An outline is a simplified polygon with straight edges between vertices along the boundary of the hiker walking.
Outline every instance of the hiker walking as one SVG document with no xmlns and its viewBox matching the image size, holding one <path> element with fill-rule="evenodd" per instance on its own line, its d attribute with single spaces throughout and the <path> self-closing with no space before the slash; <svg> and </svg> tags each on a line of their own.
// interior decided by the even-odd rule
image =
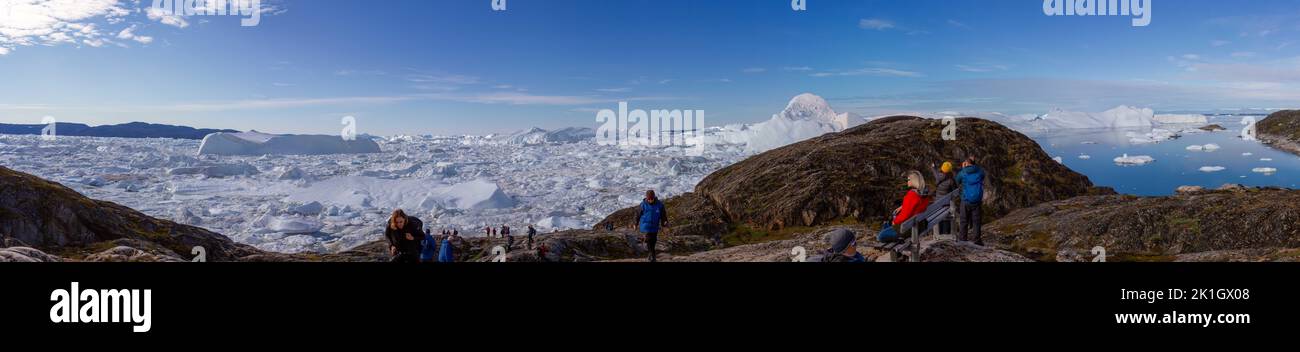
<svg viewBox="0 0 1300 352">
<path fill-rule="evenodd" d="M 450 263 L 455 262 L 454 251 L 454 246 L 451 242 L 458 237 L 458 230 L 453 230 L 451 235 L 444 237 L 440 245 L 437 261 L 441 263 Z"/>
<path fill-rule="evenodd" d="M 643 201 L 640 205 L 637 215 L 640 232 L 644 233 L 644 241 L 649 254 L 649 262 L 657 262 L 657 250 L 656 246 L 660 230 L 669 226 L 668 213 L 662 201 L 658 200 L 653 190 L 647 190 Z"/>
<path fill-rule="evenodd" d="M 931 164 L 931 168 L 936 180 L 935 199 L 940 199 L 947 196 L 957 189 L 957 185 L 953 175 L 953 163 L 949 161 L 944 161 L 941 166 L 937 167 Z M 952 219 L 946 218 L 939 223 L 939 233 L 945 235 L 952 234 Z M 957 200 L 954 199 L 950 201 L 955 204 Z"/>
<path fill-rule="evenodd" d="M 533 250 L 534 237 L 537 232 L 535 228 L 530 223 L 527 230 L 527 246 L 529 250 Z"/>
<path fill-rule="evenodd" d="M 511 251 L 513 246 L 514 240 L 513 236 L 510 233 L 510 229 L 508 225 L 502 225 L 500 232 L 502 237 L 506 238 L 506 252 Z"/>
<path fill-rule="evenodd" d="M 421 220 L 415 217 L 407 216 L 403 210 L 397 209 L 391 215 L 385 230 L 385 236 L 390 246 L 391 261 L 403 263 L 418 263 L 421 252 L 421 242 L 425 236 L 423 232 L 423 224 Z"/>
<path fill-rule="evenodd" d="M 958 232 L 958 241 L 970 241 L 979 246 L 983 246 L 982 237 L 982 213 L 983 191 L 985 179 L 985 173 L 983 169 L 975 164 L 976 160 L 973 155 L 962 163 L 962 168 L 956 177 L 956 181 L 961 187 L 961 202 L 960 211 L 961 215 Z M 973 238 L 967 235 L 972 229 L 974 233 Z"/>
</svg>

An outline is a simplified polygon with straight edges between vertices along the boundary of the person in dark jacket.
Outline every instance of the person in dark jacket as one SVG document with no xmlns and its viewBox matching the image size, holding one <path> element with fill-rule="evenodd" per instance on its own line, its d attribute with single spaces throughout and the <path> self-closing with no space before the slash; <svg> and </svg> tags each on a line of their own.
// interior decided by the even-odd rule
<svg viewBox="0 0 1300 352">
<path fill-rule="evenodd" d="M 956 180 L 961 187 L 961 196 L 960 217 L 958 233 L 958 241 L 963 241 L 971 240 L 974 244 L 983 246 L 982 237 L 982 214 L 983 190 L 985 179 L 985 172 L 975 162 L 975 158 L 971 157 L 963 162 L 961 171 L 956 175 Z M 967 236 L 972 229 L 974 233 L 972 238 Z"/>
<path fill-rule="evenodd" d="M 957 185 L 953 175 L 953 162 L 945 161 L 942 165 L 936 168 L 932 164 L 932 171 L 936 180 L 935 199 L 939 199 L 947 196 L 957 190 Z M 951 219 L 944 219 L 938 224 L 940 233 L 946 235 L 952 234 L 952 226 L 953 224 Z M 954 199 L 952 204 L 956 204 L 956 199 Z"/>
<path fill-rule="evenodd" d="M 510 234 L 510 230 L 509 226 L 503 225 L 500 231 L 502 237 L 506 238 L 506 245 L 505 249 L 507 253 L 513 249 L 514 239 L 512 235 Z"/>
<path fill-rule="evenodd" d="M 823 262 L 840 262 L 861 263 L 865 262 L 865 257 L 857 251 L 857 247 L 856 234 L 846 229 L 837 229 L 827 234 L 826 239 L 831 248 L 821 260 Z"/>
<path fill-rule="evenodd" d="M 649 253 L 649 262 L 657 262 L 657 250 L 656 246 L 659 232 L 664 228 L 669 226 L 667 210 L 662 201 L 658 200 L 653 190 L 648 190 L 643 201 L 640 205 L 637 215 L 639 231 L 645 234 L 643 240 Z"/>
<path fill-rule="evenodd" d="M 405 263 L 418 263 L 421 251 L 421 243 L 425 236 L 423 232 L 423 223 L 418 218 L 409 216 L 401 209 L 397 209 L 391 215 L 385 230 L 385 237 L 390 245 L 391 261 Z"/>
<path fill-rule="evenodd" d="M 527 234 L 527 248 L 531 251 L 533 248 L 534 238 L 537 232 L 533 225 L 528 225 Z"/>
</svg>

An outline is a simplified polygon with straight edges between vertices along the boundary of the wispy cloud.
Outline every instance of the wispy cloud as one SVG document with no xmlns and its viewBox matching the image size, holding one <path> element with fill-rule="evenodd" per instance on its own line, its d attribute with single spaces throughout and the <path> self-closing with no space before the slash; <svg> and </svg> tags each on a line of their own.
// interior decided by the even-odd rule
<svg viewBox="0 0 1300 352">
<path fill-rule="evenodd" d="M 1006 71 L 1010 69 L 1009 66 L 997 64 L 976 64 L 968 65 L 960 64 L 955 67 L 962 71 L 976 73 L 984 73 L 991 72 Z"/>
<path fill-rule="evenodd" d="M 896 26 L 894 22 L 889 20 L 878 18 L 872 18 L 868 19 L 859 19 L 858 27 L 862 29 L 882 31 L 895 28 Z"/>
<path fill-rule="evenodd" d="M 618 88 L 604 88 L 594 89 L 599 92 L 612 93 L 622 93 L 631 91 L 631 88 L 625 87 L 622 87 Z"/>
<path fill-rule="evenodd" d="M 797 71 L 795 72 L 812 71 L 813 69 L 814 68 L 808 66 L 795 66 L 791 67 L 784 67 L 783 69 L 786 71 Z"/>
<path fill-rule="evenodd" d="M 871 67 L 873 68 L 864 68 L 842 71 L 837 71 L 821 72 L 810 74 L 813 77 L 857 76 L 868 76 L 891 77 L 924 77 L 924 73 L 890 68 Z"/>
<path fill-rule="evenodd" d="M 767 71 L 767 69 L 766 68 L 756 67 L 752 67 L 750 68 L 746 68 L 741 71 L 744 73 L 749 74 L 762 73 Z"/>
</svg>

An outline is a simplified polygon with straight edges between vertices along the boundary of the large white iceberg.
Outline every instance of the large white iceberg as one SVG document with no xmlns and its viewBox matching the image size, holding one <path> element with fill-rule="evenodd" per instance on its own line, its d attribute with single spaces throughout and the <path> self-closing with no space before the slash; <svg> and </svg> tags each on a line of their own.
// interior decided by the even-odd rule
<svg viewBox="0 0 1300 352">
<path fill-rule="evenodd" d="M 596 135 L 595 130 L 591 128 L 586 128 L 572 127 L 551 131 L 535 127 L 530 129 L 517 132 L 504 136 L 495 136 L 487 142 L 494 144 L 517 145 L 537 145 L 550 143 L 555 144 L 575 143 L 594 139 Z"/>
<path fill-rule="evenodd" d="M 751 125 L 738 125 L 728 126 L 723 129 L 721 139 L 725 143 L 744 144 L 746 152 L 755 153 L 767 151 L 829 133 L 843 131 L 861 122 L 861 118 L 851 113 L 836 113 L 822 96 L 806 93 L 793 98 L 784 110 L 767 121 Z"/>
<path fill-rule="evenodd" d="M 314 155 L 341 154 L 377 153 L 381 151 L 377 143 L 367 138 L 357 138 L 353 140 L 347 140 L 340 136 L 314 135 L 279 135 L 267 134 L 253 131 L 240 133 L 213 133 L 205 137 L 200 146 L 199 154 L 226 155 Z"/>
<path fill-rule="evenodd" d="M 505 193 L 496 183 L 484 180 L 477 180 L 455 184 L 445 184 L 435 180 L 415 179 L 392 180 L 360 176 L 344 176 L 317 182 L 307 187 L 294 190 L 283 201 L 301 203 L 319 202 L 325 204 L 350 207 L 358 209 L 403 209 L 409 212 L 426 212 L 442 209 L 460 209 L 465 210 L 510 208 L 515 206 L 516 201 Z"/>
<path fill-rule="evenodd" d="M 1120 106 L 1113 109 L 1098 113 L 1074 112 L 1059 109 L 1026 121 L 1019 122 L 1020 127 L 1028 127 L 1032 129 L 1046 130 L 1069 129 L 1102 129 L 1148 127 L 1153 126 L 1154 116 L 1154 110 L 1147 108 L 1137 108 L 1126 106 Z"/>
<path fill-rule="evenodd" d="M 1195 114 L 1162 114 L 1153 116 L 1154 122 L 1164 124 L 1205 124 L 1209 122 L 1205 115 Z"/>
</svg>

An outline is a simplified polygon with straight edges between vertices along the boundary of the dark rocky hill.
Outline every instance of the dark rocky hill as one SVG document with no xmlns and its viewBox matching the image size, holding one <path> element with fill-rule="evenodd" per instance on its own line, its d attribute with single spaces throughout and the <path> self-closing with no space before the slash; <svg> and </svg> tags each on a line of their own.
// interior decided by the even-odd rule
<svg viewBox="0 0 1300 352">
<path fill-rule="evenodd" d="M 1277 148 L 1282 149 L 1300 155 L 1300 110 L 1284 110 L 1272 114 L 1260 121 L 1256 124 L 1258 137 L 1263 141 Z"/>
<path fill-rule="evenodd" d="M 1091 194 L 1112 194 L 1111 190 L 1095 188 L 1088 178 L 1056 162 L 1030 138 L 995 122 L 973 118 L 958 119 L 956 141 L 946 141 L 940 136 L 944 126 L 941 121 L 915 117 L 899 116 L 881 119 L 838 133 L 832 133 L 761 154 L 722 169 L 705 178 L 693 193 L 666 200 L 675 227 L 667 232 L 678 235 L 714 237 L 720 232 L 734 232 L 737 228 L 779 232 L 786 228 L 803 228 L 836 223 L 876 223 L 889 214 L 903 195 L 904 173 L 909 170 L 922 171 L 933 184 L 928 168 L 931 164 L 975 156 L 988 175 L 984 202 L 986 218 L 996 218 L 1017 209 L 1051 201 Z M 595 228 L 611 223 L 618 227 L 632 226 L 635 209 L 625 209 L 611 215 Z"/>
</svg>

